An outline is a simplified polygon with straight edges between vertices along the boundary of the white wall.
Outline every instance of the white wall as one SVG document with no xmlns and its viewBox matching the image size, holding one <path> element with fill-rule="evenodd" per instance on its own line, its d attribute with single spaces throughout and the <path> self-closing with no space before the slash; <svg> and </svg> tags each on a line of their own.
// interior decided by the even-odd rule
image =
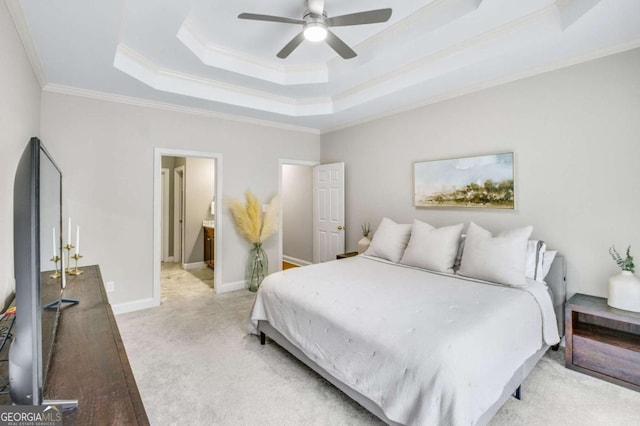
<svg viewBox="0 0 640 426">
<path fill-rule="evenodd" d="M 312 190 L 313 180 L 313 166 L 282 164 L 282 196 L 283 232 L 283 256 L 313 263 L 313 194 Z"/>
<path fill-rule="evenodd" d="M 202 262 L 204 259 L 204 237 L 202 224 L 203 220 L 209 220 L 212 218 L 211 211 L 211 203 L 215 194 L 215 160 L 203 158 L 186 158 L 185 178 L 185 263 L 191 263 Z"/>
<path fill-rule="evenodd" d="M 607 251 L 613 243 L 621 250 L 632 244 L 636 258 L 640 258 L 640 50 L 637 49 L 443 102 L 322 136 L 322 162 L 344 161 L 346 171 L 347 247 L 353 251 L 360 236 L 360 224 L 370 221 L 375 228 L 384 215 L 406 223 L 417 217 L 436 226 L 473 221 L 494 231 L 527 224 L 534 225 L 533 237 L 545 240 L 565 255 L 568 263 L 568 291 L 606 296 L 608 277 L 618 272 Z M 517 212 L 452 209 L 415 209 L 412 204 L 413 191 L 412 168 L 415 161 L 500 152 L 514 151 L 516 157 Z"/>
<path fill-rule="evenodd" d="M 40 110 L 41 90 L 7 8 L 5 2 L 0 2 L 0 201 L 0 291 L 0 309 L 4 306 L 7 298 L 14 292 L 13 223 L 13 186 L 16 167 L 20 156 L 30 137 L 40 135 Z"/>
<path fill-rule="evenodd" d="M 100 264 L 105 281 L 115 281 L 116 291 L 109 294 L 111 303 L 115 304 L 152 298 L 153 281 L 153 177 L 154 147 L 219 153 L 223 155 L 223 196 L 241 197 L 249 187 L 262 199 L 269 199 L 278 192 L 279 158 L 318 160 L 320 155 L 318 135 L 202 116 L 45 92 L 42 98 L 42 133 L 64 173 L 64 195 L 65 209 L 83 228 L 83 264 Z M 250 246 L 236 232 L 226 209 L 218 222 L 222 236 L 222 285 L 244 280 L 244 268 Z M 271 259 L 277 259 L 277 236 L 267 241 L 265 247 Z"/>
</svg>

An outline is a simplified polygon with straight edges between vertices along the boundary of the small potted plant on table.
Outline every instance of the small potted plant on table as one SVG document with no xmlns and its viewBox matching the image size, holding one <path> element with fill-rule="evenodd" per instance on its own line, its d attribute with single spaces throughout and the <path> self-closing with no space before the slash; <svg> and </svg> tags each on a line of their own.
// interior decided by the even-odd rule
<svg viewBox="0 0 640 426">
<path fill-rule="evenodd" d="M 609 252 L 615 262 L 621 268 L 622 272 L 609 278 L 608 295 L 608 305 L 615 308 L 637 312 L 640 312 L 640 280 L 634 275 L 635 269 L 633 258 L 630 252 L 630 246 L 627 248 L 625 257 L 622 257 L 617 251 L 613 245 L 609 250 Z"/>
<path fill-rule="evenodd" d="M 368 248 L 371 242 L 369 238 L 369 236 L 371 233 L 371 227 L 370 223 L 366 223 L 362 225 L 361 224 L 361 228 L 363 237 L 358 241 L 357 246 L 358 250 L 358 254 L 361 254 L 365 252 Z"/>
</svg>

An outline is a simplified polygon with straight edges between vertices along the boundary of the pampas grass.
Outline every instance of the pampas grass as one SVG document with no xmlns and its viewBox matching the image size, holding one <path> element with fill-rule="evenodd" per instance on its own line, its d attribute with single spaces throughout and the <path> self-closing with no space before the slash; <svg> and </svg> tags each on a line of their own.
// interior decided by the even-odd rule
<svg viewBox="0 0 640 426">
<path fill-rule="evenodd" d="M 246 200 L 246 213 L 248 220 L 251 225 L 250 231 L 252 238 L 250 241 L 254 243 L 260 242 L 260 234 L 262 226 L 262 218 L 260 201 L 258 199 L 252 192 L 248 190 L 245 194 Z"/>
<path fill-rule="evenodd" d="M 248 189 L 245 194 L 246 204 L 236 199 L 229 199 L 228 205 L 234 219 L 236 228 L 240 235 L 253 244 L 261 243 L 277 231 L 278 225 L 278 200 L 277 196 L 272 199 L 266 212 L 263 217 L 261 210 L 261 205 L 259 199 Z"/>
</svg>

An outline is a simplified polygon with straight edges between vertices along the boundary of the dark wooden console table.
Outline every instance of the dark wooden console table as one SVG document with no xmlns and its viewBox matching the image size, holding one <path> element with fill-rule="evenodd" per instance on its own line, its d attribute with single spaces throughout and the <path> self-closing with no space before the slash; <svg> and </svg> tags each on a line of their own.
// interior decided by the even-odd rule
<svg viewBox="0 0 640 426">
<path fill-rule="evenodd" d="M 78 407 L 75 411 L 65 415 L 63 421 L 65 425 L 121 424 L 132 425 L 149 425 L 148 420 L 125 350 L 120 334 L 105 291 L 99 267 L 95 265 L 81 268 L 84 273 L 78 276 L 68 276 L 67 287 L 64 292 L 64 298 L 80 300 L 79 304 L 62 308 L 48 373 L 44 389 L 44 399 L 78 399 Z"/>
</svg>

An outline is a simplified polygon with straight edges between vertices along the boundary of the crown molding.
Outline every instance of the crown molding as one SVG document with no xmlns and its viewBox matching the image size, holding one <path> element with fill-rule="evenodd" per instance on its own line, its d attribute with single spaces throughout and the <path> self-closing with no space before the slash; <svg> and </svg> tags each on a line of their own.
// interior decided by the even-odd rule
<svg viewBox="0 0 640 426">
<path fill-rule="evenodd" d="M 48 84 L 43 88 L 44 92 L 75 96 L 111 102 L 200 116 L 268 127 L 317 135 L 324 135 L 329 133 L 354 127 L 379 120 L 480 91 L 549 72 L 576 65 L 633 49 L 640 48 L 640 39 L 631 42 L 609 47 L 529 70 L 513 75 L 471 85 L 459 90 L 449 92 L 440 96 L 404 107 L 352 121 L 337 126 L 320 129 L 285 124 L 273 121 L 249 118 L 237 115 L 215 112 L 208 110 L 125 96 L 55 84 Z"/>
<path fill-rule="evenodd" d="M 329 79 L 327 66 L 323 63 L 312 64 L 304 66 L 283 66 L 252 56 L 218 46 L 207 42 L 192 20 L 188 17 L 183 23 L 176 36 L 204 65 L 221 69 L 235 73 L 281 85 L 302 85 L 327 83 Z"/>
<path fill-rule="evenodd" d="M 19 0 L 5 0 L 6 4 L 15 26 L 33 70 L 35 76 L 41 88 L 44 88 L 47 84 L 47 80 L 46 75 L 41 63 L 40 58 L 34 43 Z"/>
<path fill-rule="evenodd" d="M 466 65 L 469 61 L 461 55 L 471 55 L 475 52 L 480 51 L 489 43 L 497 43 L 504 40 L 508 42 L 513 40 L 512 35 L 526 28 L 537 24 L 546 25 L 555 25 L 550 22 L 558 12 L 554 3 L 541 9 L 465 40 L 423 57 L 385 74 L 373 77 L 340 93 L 333 97 L 336 111 L 340 111 L 388 94 L 392 92 L 404 89 L 419 84 Z"/>
<path fill-rule="evenodd" d="M 97 91 L 56 84 L 47 84 L 43 89 L 44 92 L 80 97 L 116 103 L 180 113 L 249 124 L 284 130 L 300 132 L 319 135 L 321 130 L 313 128 L 286 124 L 268 120 L 250 118 L 238 115 L 221 113 L 203 109 L 183 106 L 162 102 L 149 100 L 127 96 L 113 94 Z"/>
<path fill-rule="evenodd" d="M 388 39 L 405 45 L 406 39 L 397 37 L 404 31 L 406 37 L 417 35 L 414 41 L 418 50 L 414 55 L 394 64 L 395 69 L 378 67 L 384 60 L 364 56 L 362 65 L 368 65 L 358 78 L 343 75 L 344 81 L 325 97 L 304 97 L 305 93 L 318 92 L 310 87 L 310 92 L 266 84 L 239 75 L 229 83 L 163 68 L 123 44 L 118 45 L 114 67 L 157 90 L 245 108 L 246 115 L 269 117 L 265 119 L 244 118 L 239 114 L 213 112 L 218 106 L 203 104 L 199 107 L 180 106 L 160 101 L 150 101 L 134 97 L 115 95 L 48 83 L 30 33 L 25 14 L 30 8 L 22 8 L 21 0 L 5 0 L 37 79 L 43 90 L 181 112 L 318 134 L 328 133 L 418 108 L 484 89 L 634 48 L 640 47 L 640 39 L 557 61 L 558 55 L 540 55 L 529 61 L 514 48 L 514 40 L 535 45 L 537 33 L 549 35 L 549 39 L 540 41 L 541 46 L 551 46 L 550 42 L 560 37 L 567 27 L 600 10 L 601 0 L 552 0 L 526 9 L 526 14 L 502 20 L 493 27 L 484 26 L 474 27 L 473 36 L 456 37 L 444 43 L 436 42 L 427 46 L 423 44 L 434 35 L 432 30 L 420 38 L 420 33 L 409 31 L 406 26 L 425 24 L 428 28 L 449 23 L 453 16 L 463 16 L 481 5 L 484 0 L 435 0 L 412 15 L 405 16 L 390 27 L 358 44 L 364 48 L 374 47 Z M 382 108 L 370 108 L 368 103 L 390 101 L 392 105 L 400 105 L 393 92 L 410 94 L 413 86 L 417 88 L 428 87 L 423 97 L 411 96 L 413 104 L 377 114 Z M 476 75 L 463 73 L 464 68 L 486 70 L 484 63 L 491 59 L 502 65 L 499 72 Z M 227 50 L 229 56 L 249 61 L 262 59 Z M 317 122 L 310 120 L 290 120 L 286 117 L 309 117 L 323 115 L 329 118 Z M 342 73 L 348 71 L 330 60 L 328 72 Z M 586 51 L 585 44 L 575 42 L 568 51 Z M 508 54 L 520 59 L 520 65 L 512 66 L 507 63 Z M 271 65 L 274 70 L 287 68 L 263 59 L 261 65 Z M 287 121 L 315 125 L 315 128 L 282 124 Z M 124 59 L 130 70 L 118 68 L 117 62 Z M 609 40 L 621 40 L 615 36 L 598 41 L 601 47 Z M 456 82 L 443 76 L 451 72 L 459 77 Z M 243 87 L 242 81 L 249 83 L 253 88 Z M 336 113 L 345 111 L 344 118 Z M 134 0 L 125 0 L 126 6 Z M 260 110 L 272 114 L 259 114 Z M 188 18 L 181 23 L 189 24 Z"/>
<path fill-rule="evenodd" d="M 423 101 L 406 106 L 352 121 L 333 127 L 322 129 L 319 134 L 324 135 L 329 133 L 354 127 L 393 116 L 459 97 L 476 92 L 532 77 L 587 62 L 633 49 L 640 48 L 640 39 L 629 42 L 604 48 L 581 55 L 577 55 L 570 58 L 530 69 L 519 73 L 471 85 L 461 89 L 448 92 L 439 96 Z"/>
<path fill-rule="evenodd" d="M 116 50 L 113 67 L 157 90 L 252 109 L 279 114 L 297 117 L 301 116 L 329 114 L 333 112 L 333 105 L 330 97 L 297 100 L 293 98 L 275 95 L 268 92 L 248 89 L 241 86 L 226 84 L 196 76 L 162 69 L 148 59 L 121 43 Z"/>
</svg>

